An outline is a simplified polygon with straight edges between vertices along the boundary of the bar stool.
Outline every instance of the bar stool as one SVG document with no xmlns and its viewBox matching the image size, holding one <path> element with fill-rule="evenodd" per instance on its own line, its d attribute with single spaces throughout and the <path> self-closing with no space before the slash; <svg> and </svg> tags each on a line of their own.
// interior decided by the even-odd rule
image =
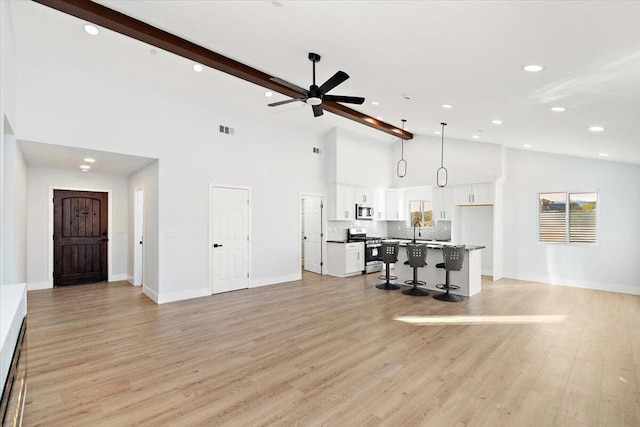
<svg viewBox="0 0 640 427">
<path fill-rule="evenodd" d="M 436 285 L 437 288 L 446 290 L 446 293 L 442 294 L 434 295 L 433 298 L 443 301 L 452 302 L 460 302 L 464 299 L 458 295 L 451 294 L 449 290 L 456 290 L 460 288 L 459 286 L 450 284 L 449 275 L 450 271 L 460 271 L 463 265 L 465 253 L 465 245 L 460 246 L 446 246 L 442 248 L 444 262 L 436 264 L 436 268 L 442 268 L 446 269 L 446 277 L 445 284 L 440 284 Z"/>
<path fill-rule="evenodd" d="M 398 280 L 397 276 L 390 276 L 390 264 L 397 263 L 398 259 L 399 247 L 399 241 L 391 241 L 389 242 L 382 242 L 381 250 L 382 254 L 381 261 L 385 263 L 386 271 L 384 276 L 380 276 L 377 278 L 385 280 L 385 283 L 380 284 L 375 286 L 376 288 L 386 290 L 395 290 L 400 289 L 400 286 L 390 282 L 390 280 Z"/>
<path fill-rule="evenodd" d="M 406 295 L 417 296 L 428 296 L 429 293 L 417 287 L 419 285 L 426 285 L 426 282 L 418 280 L 418 269 L 426 266 L 427 247 L 426 244 L 416 244 L 409 243 L 407 246 L 407 255 L 409 266 L 413 268 L 413 280 L 405 281 L 405 284 L 413 285 L 413 288 L 402 290 L 402 293 Z"/>
</svg>

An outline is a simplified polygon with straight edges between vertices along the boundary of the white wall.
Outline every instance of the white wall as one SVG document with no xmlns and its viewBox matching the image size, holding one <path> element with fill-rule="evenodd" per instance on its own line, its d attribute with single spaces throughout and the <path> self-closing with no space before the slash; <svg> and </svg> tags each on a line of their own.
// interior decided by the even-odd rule
<svg viewBox="0 0 640 427">
<path fill-rule="evenodd" d="M 336 129 L 327 136 L 327 159 L 329 164 L 327 168 L 327 183 L 338 183 L 362 186 L 373 188 L 387 188 L 391 186 L 391 171 L 389 165 L 392 147 L 390 143 L 368 137 L 343 129 Z M 329 149 L 333 149 L 335 139 L 335 153 L 329 153 Z"/>
<path fill-rule="evenodd" d="M 27 182 L 26 164 L 15 138 L 11 133 L 5 133 L 4 138 L 3 172 L 4 180 L 2 195 L 3 202 L 2 217 L 2 275 L 0 279 L 0 283 L 7 284 L 24 283 L 26 279 L 26 262 L 27 258 L 26 245 L 27 225 L 26 220 L 27 206 L 26 202 Z M 9 130 L 7 125 L 4 130 Z"/>
<path fill-rule="evenodd" d="M 28 249 L 27 270 L 27 282 L 30 289 L 36 289 L 52 287 L 52 278 L 49 271 L 52 255 L 50 248 L 52 239 L 49 216 L 52 208 L 52 203 L 50 187 L 67 189 L 112 191 L 111 219 L 111 238 L 109 242 L 111 249 L 110 269 L 111 273 L 109 280 L 125 280 L 127 271 L 127 253 L 128 231 L 127 221 L 129 208 L 129 201 L 127 195 L 127 178 L 121 176 L 103 175 L 71 171 L 31 168 L 27 169 L 27 245 Z"/>
<path fill-rule="evenodd" d="M 640 222 L 637 217 L 640 210 L 640 165 L 622 163 L 542 153 L 513 149 L 507 149 L 506 178 L 504 190 L 505 208 L 504 217 L 505 263 L 505 277 L 630 293 L 640 294 L 640 262 Z M 598 245 L 560 244 L 544 244 L 538 242 L 538 193 L 556 191 L 599 191 Z"/>
<path fill-rule="evenodd" d="M 15 149 L 15 140 L 14 136 L 16 103 L 15 98 L 15 79 L 14 34 L 13 23 L 11 19 L 11 6 L 9 2 L 0 1 L 0 284 L 12 283 L 14 279 L 23 275 L 25 266 L 24 262 L 14 265 L 14 255 L 6 251 L 12 250 L 14 245 L 22 246 L 26 245 L 26 234 L 24 229 L 17 231 L 13 222 L 13 218 L 24 217 L 24 205 L 19 206 L 5 205 L 6 201 L 16 197 L 16 191 L 24 180 L 24 175 L 21 171 L 20 160 Z M 14 179 L 19 183 L 13 183 Z M 5 218 L 8 214 L 11 218 Z M 17 255 L 19 260 L 21 255 Z"/>
<path fill-rule="evenodd" d="M 468 245 L 479 245 L 487 247 L 481 251 L 481 266 L 482 274 L 492 276 L 493 274 L 493 251 L 494 247 L 493 242 L 493 206 L 460 207 L 458 217 L 460 224 L 460 241 Z"/>
<path fill-rule="evenodd" d="M 444 147 L 444 165 L 448 170 L 448 186 L 459 184 L 487 182 L 493 182 L 502 175 L 501 158 L 501 146 L 496 144 L 465 141 L 445 138 Z M 440 165 L 441 140 L 437 137 L 415 135 L 413 140 L 405 141 L 404 148 L 404 157 L 407 162 L 407 175 L 403 178 L 397 177 L 396 166 L 401 154 L 400 140 L 394 143 L 391 156 L 392 182 L 393 187 L 429 186 L 436 186 L 436 172 Z"/>
<path fill-rule="evenodd" d="M 312 147 L 324 147 L 323 136 L 276 126 L 265 117 L 248 116 L 215 99 L 201 100 L 145 82 L 122 79 L 115 69 L 92 70 L 82 62 L 72 63 L 25 48 L 18 57 L 19 76 L 18 83 L 18 113 L 21 139 L 137 155 L 159 159 L 158 180 L 159 263 L 158 284 L 159 301 L 165 301 L 200 296 L 209 289 L 208 228 L 209 184 L 245 186 L 251 188 L 251 287 L 300 278 L 299 253 L 299 193 L 324 194 L 324 156 L 313 153 Z M 235 127 L 234 136 L 219 133 L 219 123 Z M 93 102 L 92 108 L 86 108 L 87 93 Z"/>
<path fill-rule="evenodd" d="M 158 303 L 159 289 L 159 203 L 158 176 L 159 164 L 157 161 L 128 177 L 128 192 L 129 210 L 128 227 L 130 231 L 127 243 L 128 250 L 127 269 L 127 275 L 132 278 L 134 273 L 134 247 L 137 243 L 133 232 L 134 224 L 135 190 L 139 187 L 143 187 L 143 204 L 144 208 L 143 229 L 144 242 L 143 249 L 144 253 L 143 284 L 143 292 Z"/>
</svg>

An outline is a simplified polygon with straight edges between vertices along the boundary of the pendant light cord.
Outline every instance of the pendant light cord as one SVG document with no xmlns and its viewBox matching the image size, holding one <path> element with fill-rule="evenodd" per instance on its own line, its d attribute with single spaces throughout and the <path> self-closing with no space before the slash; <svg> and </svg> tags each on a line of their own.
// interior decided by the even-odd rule
<svg viewBox="0 0 640 427">
<path fill-rule="evenodd" d="M 402 119 L 402 129 L 403 133 L 401 136 L 401 141 L 402 139 L 401 146 L 401 160 L 404 160 L 403 150 L 404 142 L 404 128 L 406 120 L 407 119 Z"/>
<path fill-rule="evenodd" d="M 443 166 L 443 158 L 444 140 L 444 128 L 447 124 L 443 122 L 444 123 L 441 123 L 442 128 L 441 135 L 441 169 Z"/>
</svg>

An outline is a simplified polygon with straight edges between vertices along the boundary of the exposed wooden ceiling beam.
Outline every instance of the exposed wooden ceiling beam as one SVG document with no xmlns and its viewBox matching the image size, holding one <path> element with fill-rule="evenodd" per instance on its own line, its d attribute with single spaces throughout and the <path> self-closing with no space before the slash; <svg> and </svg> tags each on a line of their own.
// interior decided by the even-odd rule
<svg viewBox="0 0 640 427">
<path fill-rule="evenodd" d="M 114 10 L 88 0 L 32 0 L 36 2 L 102 27 L 135 39 L 209 67 L 226 73 L 290 97 L 300 97 L 300 93 L 270 80 L 273 76 L 212 51 L 204 47 Z M 414 134 L 335 102 L 323 101 L 324 110 L 398 137 L 402 137 L 406 140 L 412 139 Z"/>
</svg>

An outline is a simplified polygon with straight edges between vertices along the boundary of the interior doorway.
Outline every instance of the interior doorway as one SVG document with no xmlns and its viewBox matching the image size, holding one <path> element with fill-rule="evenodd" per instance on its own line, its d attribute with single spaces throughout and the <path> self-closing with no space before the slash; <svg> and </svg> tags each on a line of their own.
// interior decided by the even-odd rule
<svg viewBox="0 0 640 427">
<path fill-rule="evenodd" d="M 137 187 L 134 191 L 134 234 L 133 239 L 134 257 L 133 280 L 133 286 L 140 286 L 143 284 L 144 270 L 144 206 L 144 191 L 142 187 Z"/>
<path fill-rule="evenodd" d="M 53 286 L 64 286 L 100 282 L 108 280 L 108 243 L 109 237 L 108 210 L 108 196 L 107 192 L 66 190 L 53 189 Z"/>
<path fill-rule="evenodd" d="M 309 271 L 319 274 L 324 274 L 325 270 L 324 268 L 326 249 L 326 222 L 324 212 L 324 208 L 326 205 L 324 196 L 308 194 L 303 194 L 301 197 L 301 209 L 300 220 L 302 237 L 301 252 L 304 256 L 303 261 L 303 269 Z"/>
<path fill-rule="evenodd" d="M 210 191 L 210 286 L 212 294 L 242 289 L 249 287 L 249 273 L 250 269 L 249 250 L 250 235 L 249 230 L 249 189 L 211 186 Z"/>
</svg>

